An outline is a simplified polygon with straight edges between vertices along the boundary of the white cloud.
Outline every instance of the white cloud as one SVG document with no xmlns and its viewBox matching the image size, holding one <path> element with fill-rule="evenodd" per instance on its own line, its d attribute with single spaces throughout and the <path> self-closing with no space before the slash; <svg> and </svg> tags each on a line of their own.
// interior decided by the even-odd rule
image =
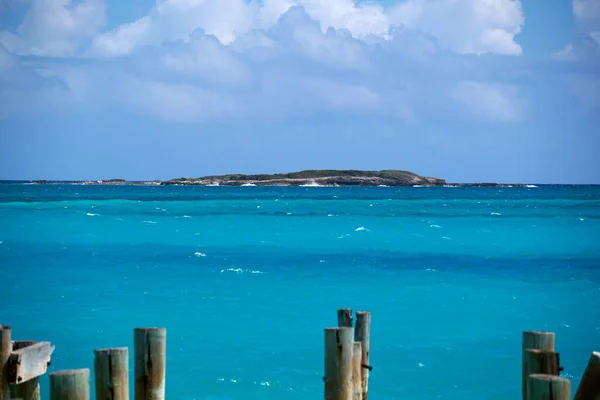
<svg viewBox="0 0 600 400">
<path fill-rule="evenodd" d="M 98 33 L 99 29 L 105 24 L 106 12 L 106 6 L 104 0 L 83 0 L 79 1 L 63 0 L 38 0 L 32 2 L 22 23 L 15 33 L 4 31 L 0 33 L 0 43 L 15 54 L 29 54 L 43 56 L 68 56 L 76 54 L 81 44 Z"/>
<path fill-rule="evenodd" d="M 516 86 L 501 84 L 494 84 L 470 81 L 463 81 L 458 84 L 450 94 L 450 97 L 462 103 L 474 115 L 484 120 L 503 122 L 515 122 L 521 119 L 523 110 L 526 105 L 523 101 L 519 99 L 519 91 Z"/>
<path fill-rule="evenodd" d="M 432 35 L 437 39 L 441 46 L 460 54 L 475 54 L 492 53 L 512 55 L 520 55 L 522 51 L 521 47 L 515 40 L 516 35 L 520 33 L 524 22 L 524 17 L 521 2 L 517 0 L 408 0 L 391 9 L 391 21 Z"/>
</svg>

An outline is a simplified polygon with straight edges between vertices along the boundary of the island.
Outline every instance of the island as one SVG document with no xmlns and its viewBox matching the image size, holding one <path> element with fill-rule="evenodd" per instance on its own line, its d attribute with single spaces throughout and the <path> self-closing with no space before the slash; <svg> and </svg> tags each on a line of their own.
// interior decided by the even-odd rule
<svg viewBox="0 0 600 400">
<path fill-rule="evenodd" d="M 158 180 L 150 181 L 130 181 L 123 179 L 114 179 L 91 181 L 53 181 L 43 180 L 33 181 L 34 184 L 69 184 L 92 185 L 128 185 L 161 186 L 175 185 L 180 186 L 290 186 L 343 187 L 356 186 L 389 187 L 407 186 L 426 187 L 446 186 L 461 187 L 481 186 L 496 187 L 522 187 L 527 185 L 520 184 L 468 183 L 448 184 L 445 179 L 418 175 L 412 172 L 401 170 L 383 170 L 379 171 L 357 170 L 304 170 L 296 172 L 268 174 L 236 174 L 216 175 L 193 178 L 182 177 L 163 181 Z"/>
</svg>

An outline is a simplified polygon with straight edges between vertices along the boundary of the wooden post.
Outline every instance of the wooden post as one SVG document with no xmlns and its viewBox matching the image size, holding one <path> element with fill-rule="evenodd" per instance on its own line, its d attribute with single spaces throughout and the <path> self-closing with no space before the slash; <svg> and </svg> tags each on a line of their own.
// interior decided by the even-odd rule
<svg viewBox="0 0 600 400">
<path fill-rule="evenodd" d="M 50 383 L 50 400 L 90 400 L 90 369 L 77 369 L 75 370 L 66 370 L 49 373 Z"/>
<path fill-rule="evenodd" d="M 353 327 L 353 321 L 352 310 L 348 308 L 346 309 L 340 309 L 337 311 L 338 323 L 338 327 Z"/>
<path fill-rule="evenodd" d="M 35 377 L 23 383 L 16 385 L 17 384 L 10 385 L 10 398 L 14 400 L 15 399 L 28 400 L 40 400 L 41 397 L 40 392 L 40 384 L 39 377 Z"/>
<path fill-rule="evenodd" d="M 352 381 L 353 373 L 352 365 L 353 343 L 353 328 L 347 327 L 341 327 L 337 328 L 325 328 L 325 400 L 352 400 Z"/>
<path fill-rule="evenodd" d="M 566 379 L 566 378 L 553 375 L 541 374 L 531 374 L 528 379 L 528 387 L 527 400 L 570 400 L 570 380 Z"/>
<path fill-rule="evenodd" d="M 523 331 L 522 354 L 522 394 L 523 400 L 527 400 L 527 393 L 528 377 L 526 365 L 527 350 L 532 349 L 549 351 L 554 352 L 554 344 L 555 334 L 551 332 Z"/>
<path fill-rule="evenodd" d="M 369 363 L 370 355 L 370 327 L 371 317 L 369 312 L 363 311 L 357 311 L 356 316 L 355 341 L 361 342 L 362 358 L 362 400 L 368 400 L 368 386 L 369 372 L 371 368 Z"/>
<path fill-rule="evenodd" d="M 95 350 L 95 361 L 94 365 L 96 398 L 98 400 L 129 400 L 129 390 L 128 377 L 129 373 L 128 362 L 128 348 L 115 348 Z"/>
<path fill-rule="evenodd" d="M 362 400 L 362 343 L 357 341 L 353 342 L 352 365 L 352 392 L 353 392 L 352 396 L 353 400 Z"/>
<path fill-rule="evenodd" d="M 164 400 L 165 396 L 166 358 L 166 328 L 134 328 L 134 346 L 135 394 L 135 400 Z"/>
<path fill-rule="evenodd" d="M 527 349 L 525 355 L 525 364 L 526 376 L 533 374 L 538 374 L 559 375 L 559 356 L 557 352 L 534 349 Z"/>
<path fill-rule="evenodd" d="M 593 352 L 585 370 L 575 395 L 574 400 L 595 400 L 600 399 L 600 352 Z"/>
<path fill-rule="evenodd" d="M 11 337 L 11 328 L 6 325 L 0 325 L 0 400 L 4 400 L 9 399 L 9 389 L 7 373 L 7 363 L 9 359 L 12 350 Z"/>
</svg>

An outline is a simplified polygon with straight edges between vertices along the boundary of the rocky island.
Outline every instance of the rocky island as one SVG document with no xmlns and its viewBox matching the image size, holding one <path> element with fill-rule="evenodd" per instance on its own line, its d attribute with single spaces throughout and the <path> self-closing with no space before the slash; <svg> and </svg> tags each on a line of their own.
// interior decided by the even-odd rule
<svg viewBox="0 0 600 400">
<path fill-rule="evenodd" d="M 34 181 L 35 184 L 71 184 L 94 185 L 132 185 L 155 186 L 175 185 L 198 186 L 326 186 L 330 187 L 349 186 L 421 186 L 425 187 L 438 186 L 455 186 L 459 187 L 474 186 L 495 186 L 499 187 L 526 186 L 517 184 L 477 183 L 447 184 L 445 179 L 432 177 L 422 176 L 412 172 L 400 170 L 367 171 L 361 170 L 305 170 L 296 172 L 271 174 L 255 174 L 251 175 L 237 174 L 206 176 L 195 178 L 177 178 L 164 181 L 157 180 L 153 181 L 129 181 L 122 179 L 115 179 L 92 181 L 48 181 L 44 180 Z"/>
</svg>

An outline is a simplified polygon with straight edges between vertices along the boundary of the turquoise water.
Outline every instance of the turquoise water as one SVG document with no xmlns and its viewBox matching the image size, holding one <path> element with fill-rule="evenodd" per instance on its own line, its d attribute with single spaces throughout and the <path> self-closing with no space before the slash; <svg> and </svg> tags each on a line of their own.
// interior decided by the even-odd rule
<svg viewBox="0 0 600 400">
<path fill-rule="evenodd" d="M 49 340 L 56 345 L 51 370 L 92 367 L 94 348 L 133 346 L 133 327 L 163 326 L 167 328 L 167 399 L 321 399 L 323 391 L 323 329 L 336 324 L 336 310 L 345 306 L 372 312 L 370 399 L 503 399 L 520 397 L 521 333 L 526 329 L 553 330 L 565 375 L 572 379 L 574 391 L 591 352 L 600 348 L 600 187 L 476 188 L 285 188 L 44 186 L 0 183 L 0 322 L 13 326 L 13 339 Z M 42 398 L 49 398 L 47 377 L 42 378 Z"/>
</svg>

